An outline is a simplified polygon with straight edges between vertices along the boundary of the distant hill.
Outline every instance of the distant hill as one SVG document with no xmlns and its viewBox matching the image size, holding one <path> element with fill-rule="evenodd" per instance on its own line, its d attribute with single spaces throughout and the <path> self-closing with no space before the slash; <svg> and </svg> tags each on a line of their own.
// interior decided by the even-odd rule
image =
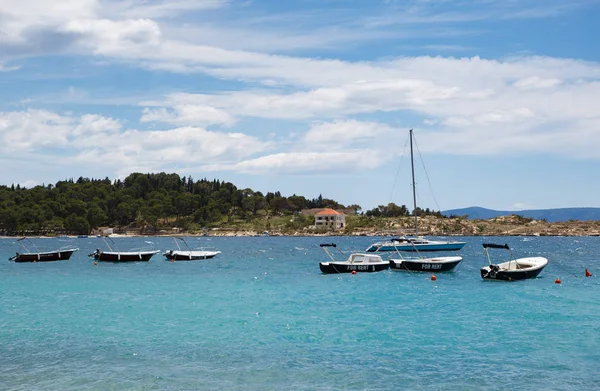
<svg viewBox="0 0 600 391">
<path fill-rule="evenodd" d="M 548 209 L 532 210 L 510 211 L 501 211 L 488 209 L 480 207 L 470 207 L 466 208 L 442 211 L 441 213 L 446 216 L 454 215 L 459 216 L 468 215 L 469 219 L 488 219 L 500 216 L 504 216 L 514 214 L 533 219 L 540 220 L 544 219 L 549 222 L 562 222 L 572 220 L 584 221 L 593 220 L 600 220 L 600 208 L 585 207 L 579 208 L 568 208 Z"/>
</svg>

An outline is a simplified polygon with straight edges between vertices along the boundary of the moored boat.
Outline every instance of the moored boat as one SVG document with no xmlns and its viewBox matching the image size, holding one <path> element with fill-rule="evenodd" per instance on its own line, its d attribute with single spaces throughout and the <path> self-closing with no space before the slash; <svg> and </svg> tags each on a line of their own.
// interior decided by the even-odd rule
<svg viewBox="0 0 600 391">
<path fill-rule="evenodd" d="M 483 246 L 488 261 L 488 265 L 481 268 L 480 272 L 482 279 L 495 280 L 512 281 L 535 278 L 538 276 L 548 263 L 547 259 L 543 257 L 527 257 L 515 259 L 510 248 L 507 244 L 502 245 L 489 243 L 484 243 Z M 499 263 L 492 263 L 488 249 L 505 249 L 509 251 L 511 258 L 507 261 Z"/>
<path fill-rule="evenodd" d="M 222 252 L 212 248 L 203 247 L 192 249 L 188 246 L 187 242 L 181 237 L 175 237 L 174 240 L 178 250 L 173 250 L 166 251 L 163 255 L 169 260 L 200 260 L 211 259 Z M 182 249 L 180 246 L 178 240 L 184 243 L 187 249 Z"/>
<path fill-rule="evenodd" d="M 206 250 L 199 249 L 197 250 L 192 250 L 188 251 L 184 250 L 170 250 L 162 254 L 169 260 L 199 260 L 212 259 L 217 255 L 221 253 L 221 251 L 204 249 Z"/>
<path fill-rule="evenodd" d="M 464 259 L 459 256 L 447 256 L 445 257 L 417 258 L 408 258 L 390 259 L 390 269 L 398 271 L 409 271 L 440 272 L 446 272 L 454 270 L 457 265 Z"/>
<path fill-rule="evenodd" d="M 56 261 L 69 260 L 73 253 L 79 250 L 78 248 L 64 247 L 50 251 L 39 251 L 33 242 L 25 237 L 17 240 L 21 247 L 22 251 L 13 256 L 8 259 L 15 262 L 37 262 Z M 37 251 L 32 251 L 25 245 L 25 241 L 29 242 L 30 245 L 34 247 Z"/>
<path fill-rule="evenodd" d="M 456 241 L 439 241 L 427 239 L 423 237 L 419 237 L 401 236 L 403 237 L 391 238 L 391 239 L 374 243 L 365 250 L 368 252 L 380 252 L 393 251 L 414 252 L 418 251 L 423 252 L 446 251 L 457 251 L 463 248 L 466 242 Z"/>
<path fill-rule="evenodd" d="M 320 262 L 319 264 L 321 272 L 327 274 L 361 272 L 376 272 L 388 269 L 390 265 L 389 261 L 384 261 L 379 255 L 366 253 L 352 253 L 345 261 L 337 261 L 334 257 L 328 250 L 328 248 L 338 248 L 334 242 L 330 244 L 321 244 L 320 246 L 326 253 L 331 260 L 330 262 Z M 338 249 L 341 254 L 345 254 L 343 252 Z"/>
<path fill-rule="evenodd" d="M 103 251 L 101 248 L 88 255 L 94 257 L 97 261 L 118 262 L 146 262 L 150 260 L 154 254 L 161 252 L 159 250 L 139 251 L 127 251 L 123 252 L 119 251 Z"/>
<path fill-rule="evenodd" d="M 441 251 L 456 251 L 462 249 L 466 242 L 456 241 L 450 241 L 430 240 L 419 235 L 418 219 L 416 195 L 416 188 L 414 162 L 413 149 L 413 129 L 409 129 L 411 170 L 412 176 L 413 214 L 414 222 L 414 236 L 404 236 L 374 243 L 365 250 L 368 252 L 400 251 L 414 252 Z"/>
</svg>

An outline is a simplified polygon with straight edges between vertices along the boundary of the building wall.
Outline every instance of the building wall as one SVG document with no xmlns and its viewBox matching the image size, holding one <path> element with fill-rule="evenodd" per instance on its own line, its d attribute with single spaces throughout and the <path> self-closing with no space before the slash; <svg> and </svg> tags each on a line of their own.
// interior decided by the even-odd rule
<svg viewBox="0 0 600 391">
<path fill-rule="evenodd" d="M 332 227 L 335 229 L 340 229 L 345 227 L 346 223 L 345 219 L 345 215 L 341 214 L 339 215 L 315 215 L 315 225 L 318 227 Z"/>
</svg>

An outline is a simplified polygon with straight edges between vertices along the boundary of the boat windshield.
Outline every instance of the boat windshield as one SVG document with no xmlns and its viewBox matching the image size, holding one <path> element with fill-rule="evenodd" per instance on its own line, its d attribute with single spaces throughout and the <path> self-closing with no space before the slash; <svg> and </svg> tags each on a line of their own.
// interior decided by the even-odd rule
<svg viewBox="0 0 600 391">
<path fill-rule="evenodd" d="M 376 263 L 381 262 L 381 258 L 382 257 L 365 254 L 352 254 L 349 259 L 348 261 L 351 263 Z"/>
</svg>

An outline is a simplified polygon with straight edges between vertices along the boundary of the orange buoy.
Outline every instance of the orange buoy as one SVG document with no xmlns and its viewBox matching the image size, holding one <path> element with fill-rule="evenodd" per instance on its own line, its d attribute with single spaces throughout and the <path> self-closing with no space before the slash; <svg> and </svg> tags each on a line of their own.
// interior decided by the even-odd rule
<svg viewBox="0 0 600 391">
<path fill-rule="evenodd" d="M 434 275 L 432 275 L 431 278 L 432 281 L 436 281 L 437 279 L 438 278 Z"/>
<path fill-rule="evenodd" d="M 592 273 L 587 269 L 585 269 L 585 276 L 587 277 L 591 277 L 592 275 Z"/>
<path fill-rule="evenodd" d="M 555 284 L 560 284 L 561 282 L 561 281 L 558 277 L 555 281 Z"/>
<path fill-rule="evenodd" d="M 354 270 L 350 273 L 354 275 L 356 274 L 356 271 Z"/>
<path fill-rule="evenodd" d="M 97 267 L 98 263 L 96 261 L 93 263 L 95 267 L 96 265 Z"/>
<path fill-rule="evenodd" d="M 175 259 L 173 258 L 169 261 L 174 262 L 175 262 Z"/>
</svg>

